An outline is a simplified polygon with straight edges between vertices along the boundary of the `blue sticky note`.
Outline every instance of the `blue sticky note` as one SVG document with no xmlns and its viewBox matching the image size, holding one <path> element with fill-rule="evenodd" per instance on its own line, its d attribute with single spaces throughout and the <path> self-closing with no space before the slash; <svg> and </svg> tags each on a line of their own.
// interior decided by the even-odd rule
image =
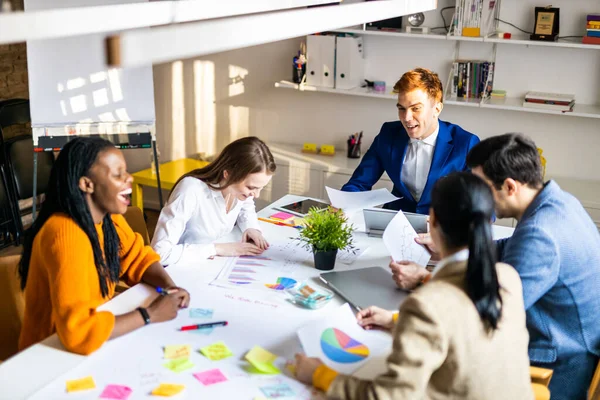
<svg viewBox="0 0 600 400">
<path fill-rule="evenodd" d="M 295 394 L 289 385 L 285 384 L 279 384 L 275 385 L 262 387 L 259 389 L 263 392 L 265 396 L 271 399 L 286 397 L 294 397 Z"/>
<path fill-rule="evenodd" d="M 189 332 L 201 335 L 209 335 L 213 332 L 215 328 L 213 327 L 207 327 L 205 328 L 197 329 L 189 331 Z"/>
<path fill-rule="evenodd" d="M 213 309 L 194 308 L 190 308 L 189 310 L 189 314 L 190 318 L 198 318 L 209 319 L 213 317 Z"/>
</svg>

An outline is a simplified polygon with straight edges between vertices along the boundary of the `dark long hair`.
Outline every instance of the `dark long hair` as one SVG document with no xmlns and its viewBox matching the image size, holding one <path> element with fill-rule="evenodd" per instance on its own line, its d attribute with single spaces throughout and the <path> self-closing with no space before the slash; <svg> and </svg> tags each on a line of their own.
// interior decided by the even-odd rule
<svg viewBox="0 0 600 400">
<path fill-rule="evenodd" d="M 79 137 L 68 142 L 61 151 L 51 171 L 46 197 L 38 216 L 25 236 L 23 255 L 19 267 L 19 273 L 21 281 L 21 288 L 25 289 L 30 265 L 33 243 L 37 234 L 49 218 L 56 213 L 64 213 L 74 220 L 79 227 L 85 232 L 92 246 L 95 264 L 98 275 L 102 296 L 105 297 L 109 295 L 108 282 L 116 283 L 119 279 L 120 265 L 118 253 L 120 241 L 109 213 L 103 219 L 104 250 L 100 248 L 99 240 L 89 207 L 83 192 L 79 189 L 79 181 L 81 177 L 88 175 L 90 169 L 96 161 L 100 153 L 115 146 L 110 142 L 98 137 Z"/>
<path fill-rule="evenodd" d="M 465 280 L 467 293 L 473 302 L 482 320 L 489 325 L 492 329 L 496 329 L 502 313 L 502 299 L 500 295 L 498 279 L 495 266 L 496 260 L 496 253 L 490 223 L 494 207 L 494 200 L 489 186 L 478 177 L 470 173 L 462 172 L 451 174 L 439 180 L 435 185 L 432 192 L 432 207 L 446 246 L 453 249 L 468 246 L 469 256 Z"/>
<path fill-rule="evenodd" d="M 189 176 L 194 177 L 203 181 L 211 188 L 217 190 L 221 190 L 233 184 L 241 181 L 251 174 L 265 171 L 271 175 L 275 172 L 276 166 L 272 155 L 267 145 L 257 137 L 252 136 L 238 139 L 232 142 L 225 147 L 215 160 L 205 167 L 191 171 L 182 176 L 176 183 L 173 188 L 184 178 Z M 228 171 L 228 178 L 224 180 L 224 171 Z"/>
</svg>

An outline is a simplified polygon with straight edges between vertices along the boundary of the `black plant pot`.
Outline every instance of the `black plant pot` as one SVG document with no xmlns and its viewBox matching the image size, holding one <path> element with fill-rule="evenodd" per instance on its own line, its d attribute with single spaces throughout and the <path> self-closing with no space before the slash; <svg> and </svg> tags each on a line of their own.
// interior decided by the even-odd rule
<svg viewBox="0 0 600 400">
<path fill-rule="evenodd" d="M 326 271 L 334 269 L 337 253 L 338 250 L 322 251 L 318 251 L 313 249 L 315 267 L 319 270 L 324 270 Z"/>
</svg>

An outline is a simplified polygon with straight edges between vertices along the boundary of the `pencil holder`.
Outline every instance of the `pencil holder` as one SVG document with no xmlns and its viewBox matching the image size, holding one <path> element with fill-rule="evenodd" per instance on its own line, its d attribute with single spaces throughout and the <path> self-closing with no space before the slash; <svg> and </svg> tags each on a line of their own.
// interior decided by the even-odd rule
<svg viewBox="0 0 600 400">
<path fill-rule="evenodd" d="M 347 152 L 347 157 L 350 158 L 360 158 L 361 156 L 361 148 L 360 143 L 358 143 L 352 144 L 348 143 Z"/>
</svg>

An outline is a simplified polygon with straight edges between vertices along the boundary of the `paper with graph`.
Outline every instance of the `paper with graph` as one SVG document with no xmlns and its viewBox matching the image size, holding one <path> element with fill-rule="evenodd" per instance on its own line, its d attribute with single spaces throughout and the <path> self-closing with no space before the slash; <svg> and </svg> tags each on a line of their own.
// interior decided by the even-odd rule
<svg viewBox="0 0 600 400">
<path fill-rule="evenodd" d="M 341 373 L 350 374 L 365 364 L 374 356 L 382 355 L 391 351 L 391 336 L 386 332 L 374 330 L 367 331 L 358 325 L 355 315 L 347 303 L 321 320 L 312 321 L 298 331 L 298 337 L 307 356 L 320 358 L 325 364 Z"/>
<path fill-rule="evenodd" d="M 370 208 L 398 200 L 399 198 L 390 193 L 388 189 L 384 188 L 374 190 L 358 192 L 347 192 L 334 189 L 326 186 L 326 190 L 332 206 L 343 210 L 349 212 Z"/>
<path fill-rule="evenodd" d="M 404 214 L 400 210 L 388 225 L 385 230 L 383 236 L 383 240 L 386 247 L 390 253 L 394 261 L 411 261 L 422 266 L 426 266 L 431 257 L 425 247 L 416 243 L 414 239 L 418 236 L 416 232 Z"/>
<path fill-rule="evenodd" d="M 256 289 L 273 292 L 280 292 L 293 286 L 297 283 L 296 270 L 299 266 L 311 266 L 312 253 L 303 248 L 293 241 L 270 243 L 270 247 L 260 255 L 254 256 L 245 256 L 231 257 L 211 285 L 229 288 L 239 288 Z"/>
</svg>

